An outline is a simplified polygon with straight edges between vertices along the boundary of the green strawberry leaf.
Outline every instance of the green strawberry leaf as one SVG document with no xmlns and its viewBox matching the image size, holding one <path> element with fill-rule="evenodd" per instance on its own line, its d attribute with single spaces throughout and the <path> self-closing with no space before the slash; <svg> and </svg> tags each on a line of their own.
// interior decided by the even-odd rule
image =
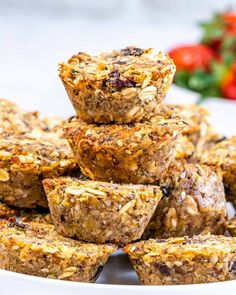
<svg viewBox="0 0 236 295">
<path fill-rule="evenodd" d="M 176 85 L 177 85 L 184 88 L 188 88 L 188 82 L 190 75 L 190 73 L 185 71 L 184 71 L 180 70 L 182 71 L 177 71 L 176 75 L 175 76 L 175 81 Z"/>
<path fill-rule="evenodd" d="M 213 16 L 213 18 L 208 22 L 200 23 L 201 28 L 202 26 L 203 32 L 202 43 L 207 44 L 211 44 L 211 42 L 217 39 L 221 39 L 223 37 L 224 33 L 224 29 L 225 25 L 223 21 L 221 16 L 218 14 L 217 14 Z"/>
<path fill-rule="evenodd" d="M 228 51 L 232 49 L 236 43 L 236 37 L 231 35 L 225 35 L 222 41 L 220 50 L 224 52 L 224 51 Z"/>
<path fill-rule="evenodd" d="M 188 88 L 195 91 L 201 92 L 206 89 L 210 87 L 214 83 L 214 79 L 211 74 L 204 72 L 206 71 L 200 70 L 196 70 L 195 73 L 194 71 L 188 81 Z"/>
<path fill-rule="evenodd" d="M 225 51 L 227 52 L 222 53 L 223 60 L 225 67 L 230 68 L 235 61 L 236 61 L 236 57 L 234 53 L 229 51 Z"/>
<path fill-rule="evenodd" d="M 220 85 L 222 81 L 225 77 L 227 74 L 229 69 L 225 63 L 221 63 L 216 61 L 211 63 L 211 73 L 215 82 L 215 85 Z"/>
</svg>

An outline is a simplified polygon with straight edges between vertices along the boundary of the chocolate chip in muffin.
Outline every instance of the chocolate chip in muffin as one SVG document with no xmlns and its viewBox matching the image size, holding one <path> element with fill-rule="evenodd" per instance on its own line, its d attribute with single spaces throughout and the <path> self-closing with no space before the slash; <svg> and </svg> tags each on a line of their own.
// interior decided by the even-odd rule
<svg viewBox="0 0 236 295">
<path fill-rule="evenodd" d="M 130 55 L 136 56 L 140 56 L 144 53 L 142 49 L 141 48 L 133 47 L 127 47 L 123 49 L 121 49 L 121 51 L 125 56 Z"/>
<path fill-rule="evenodd" d="M 167 265 L 158 263 L 156 263 L 156 266 L 159 270 L 162 276 L 163 275 L 169 276 L 170 274 L 170 270 Z"/>
<path fill-rule="evenodd" d="M 234 262 L 229 264 L 229 271 L 234 274 L 236 275 L 236 261 L 234 261 Z"/>
<path fill-rule="evenodd" d="M 162 192 L 162 196 L 163 194 L 162 198 L 168 198 L 170 194 L 171 190 L 170 187 L 165 186 L 161 186 L 160 188 Z"/>
<path fill-rule="evenodd" d="M 9 223 L 8 227 L 11 228 L 15 228 L 19 230 L 24 230 L 26 226 L 25 224 L 17 222 L 13 222 Z"/>
<path fill-rule="evenodd" d="M 111 71 L 111 72 L 108 77 L 108 79 L 105 83 L 106 86 L 110 88 L 114 88 L 115 91 L 120 90 L 123 88 L 128 87 L 133 87 L 135 86 L 135 82 L 128 80 L 121 79 L 121 77 L 119 71 L 115 69 L 116 70 Z"/>
</svg>

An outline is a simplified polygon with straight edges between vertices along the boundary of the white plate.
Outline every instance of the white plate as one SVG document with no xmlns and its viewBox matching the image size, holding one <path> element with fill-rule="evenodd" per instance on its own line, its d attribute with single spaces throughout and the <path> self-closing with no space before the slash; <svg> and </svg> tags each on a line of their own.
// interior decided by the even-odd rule
<svg viewBox="0 0 236 295">
<path fill-rule="evenodd" d="M 123 294 L 128 295 L 139 295 L 143 294 L 154 295 L 200 295 L 210 295 L 208 294 L 220 295 L 224 294 L 231 295 L 235 295 L 236 285 L 236 280 L 217 283 L 190 285 L 166 286 L 134 286 L 103 284 L 98 284 L 80 283 L 41 278 L 0 270 L 0 295 L 11 295 L 15 294 L 20 295 L 60 295 L 90 295 L 94 294 L 99 295 L 119 295 Z"/>
<path fill-rule="evenodd" d="M 140 286 L 138 279 L 130 264 L 126 255 L 120 251 L 111 256 L 108 262 L 105 266 L 100 276 L 95 284 L 77 283 L 41 278 L 9 272 L 0 269 L 0 295 L 7 295 L 11 294 L 24 295 L 39 295 L 46 294 L 54 295 L 70 294 L 89 295 L 93 294 L 100 295 L 132 294 L 139 295 L 137 294 L 180 295 L 210 295 L 208 294 L 220 295 L 224 294 L 231 295 L 236 295 L 236 280 L 232 281 L 217 283 L 193 285 L 171 286 Z M 222 133 L 227 135 L 236 134 L 235 130 L 236 126 L 236 103 L 229 102 L 221 99 L 211 99 L 205 103 L 211 111 L 212 115 L 212 120 L 214 124 Z M 232 216 L 232 206 L 229 210 Z"/>
</svg>

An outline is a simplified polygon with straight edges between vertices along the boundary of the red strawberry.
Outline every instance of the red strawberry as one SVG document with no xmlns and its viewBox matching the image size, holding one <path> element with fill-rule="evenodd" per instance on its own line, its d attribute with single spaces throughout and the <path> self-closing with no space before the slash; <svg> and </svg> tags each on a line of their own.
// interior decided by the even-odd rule
<svg viewBox="0 0 236 295">
<path fill-rule="evenodd" d="M 228 72 L 224 78 L 221 83 L 221 91 L 224 97 L 231 99 L 236 100 L 236 62 L 234 62 L 231 68 Z"/>
<path fill-rule="evenodd" d="M 213 59 L 214 57 L 214 53 L 211 49 L 204 45 L 200 44 L 195 44 L 197 45 L 190 45 L 180 46 L 173 49 L 169 52 L 170 57 L 174 60 L 175 64 L 176 64 L 177 70 L 185 70 L 190 72 L 195 70 L 198 69 L 208 69 L 210 63 Z"/>
<path fill-rule="evenodd" d="M 234 80 L 233 80 L 225 84 L 224 85 L 221 89 L 223 96 L 229 99 L 236 100 L 236 79 Z"/>
</svg>

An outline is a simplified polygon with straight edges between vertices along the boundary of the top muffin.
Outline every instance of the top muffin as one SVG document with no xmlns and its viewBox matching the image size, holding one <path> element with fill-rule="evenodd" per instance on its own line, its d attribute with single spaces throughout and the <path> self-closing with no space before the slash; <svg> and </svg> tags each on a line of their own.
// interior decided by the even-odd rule
<svg viewBox="0 0 236 295">
<path fill-rule="evenodd" d="M 108 53 L 103 53 L 93 56 L 81 52 L 71 57 L 67 63 L 60 64 L 60 76 L 78 116 L 84 121 L 88 123 L 115 123 L 120 124 L 134 122 L 139 122 L 144 118 L 149 118 L 158 111 L 164 97 L 172 82 L 175 71 L 175 66 L 172 60 L 166 55 L 161 52 L 156 52 L 151 48 L 147 49 L 143 49 L 132 46 L 119 50 L 115 50 Z"/>
</svg>

